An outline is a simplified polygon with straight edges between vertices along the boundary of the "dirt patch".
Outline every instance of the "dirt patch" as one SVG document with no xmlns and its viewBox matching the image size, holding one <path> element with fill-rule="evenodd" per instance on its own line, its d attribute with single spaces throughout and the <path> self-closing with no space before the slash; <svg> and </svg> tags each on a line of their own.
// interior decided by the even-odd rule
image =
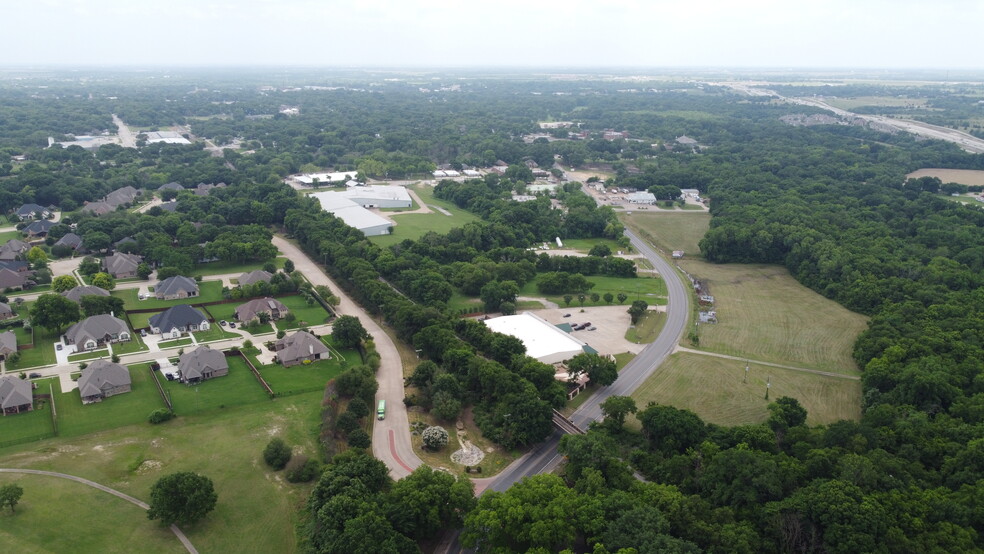
<svg viewBox="0 0 984 554">
<path fill-rule="evenodd" d="M 906 176 L 908 178 L 918 178 L 928 176 L 933 177 L 937 177 L 944 183 L 948 183 L 952 182 L 972 186 L 984 186 L 984 171 L 979 170 L 946 169 L 942 168 L 923 168 L 911 173 Z"/>
<path fill-rule="evenodd" d="M 163 466 L 163 462 L 156 460 L 146 460 L 137 467 L 136 472 L 139 476 L 153 471 L 159 471 Z"/>
</svg>

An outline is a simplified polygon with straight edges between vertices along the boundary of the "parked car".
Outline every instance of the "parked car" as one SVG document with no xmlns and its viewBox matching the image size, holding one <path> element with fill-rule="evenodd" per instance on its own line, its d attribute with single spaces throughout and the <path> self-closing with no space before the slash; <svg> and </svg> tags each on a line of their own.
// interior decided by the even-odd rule
<svg viewBox="0 0 984 554">
<path fill-rule="evenodd" d="M 236 323 L 234 322 L 229 322 L 229 327 L 232 328 L 236 328 Z"/>
<path fill-rule="evenodd" d="M 568 318 L 571 317 L 571 314 L 569 313 L 563 315 L 564 318 Z"/>
<path fill-rule="evenodd" d="M 224 327 L 227 326 L 228 322 L 225 320 L 221 320 L 220 322 L 220 326 Z"/>
<path fill-rule="evenodd" d="M 63 345 L 59 343 L 57 344 L 56 345 L 56 349 L 57 351 L 61 351 L 63 349 Z"/>
<path fill-rule="evenodd" d="M 589 331 L 593 331 L 597 329 L 597 327 L 593 326 L 592 326 L 588 328 Z"/>
<path fill-rule="evenodd" d="M 141 337 L 147 337 L 147 330 L 145 329 L 141 329 L 140 331 Z"/>
<path fill-rule="evenodd" d="M 41 376 L 41 374 L 36 372 L 33 372 L 29 374 L 29 378 L 33 379 L 42 377 Z"/>
</svg>

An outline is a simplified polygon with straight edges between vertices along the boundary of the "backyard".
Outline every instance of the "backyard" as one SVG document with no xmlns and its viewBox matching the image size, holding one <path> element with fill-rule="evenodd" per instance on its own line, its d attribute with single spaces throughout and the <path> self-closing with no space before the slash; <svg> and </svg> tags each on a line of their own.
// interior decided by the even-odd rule
<svg viewBox="0 0 984 554">
<path fill-rule="evenodd" d="M 54 344 L 60 339 L 60 334 L 42 327 L 34 327 L 34 348 L 19 350 L 20 359 L 15 362 L 7 362 L 8 371 L 25 369 L 56 364 Z M 22 328 L 15 328 L 19 345 L 29 343 Z"/>
<path fill-rule="evenodd" d="M 206 276 L 228 274 L 240 274 L 262 269 L 268 263 L 274 263 L 277 269 L 282 269 L 286 258 L 284 257 L 278 257 L 274 259 L 260 262 L 243 263 L 220 261 L 206 263 L 196 265 L 192 274 L 196 275 Z"/>
<path fill-rule="evenodd" d="M 218 281 L 204 281 L 199 283 L 200 295 L 195 297 L 172 300 L 158 300 L 154 298 L 138 300 L 138 289 L 129 289 L 113 290 L 111 294 L 124 300 L 124 310 L 166 308 L 181 304 L 188 304 L 193 305 L 223 300 L 222 295 L 222 283 Z"/>
<path fill-rule="evenodd" d="M 72 437 L 133 424 L 146 424 L 148 415 L 154 410 L 166 407 L 153 381 L 148 364 L 141 364 L 128 367 L 132 382 L 130 392 L 110 397 L 100 402 L 86 405 L 82 404 L 81 397 L 78 389 L 62 393 L 60 384 L 55 384 L 59 433 L 60 437 Z"/>
<path fill-rule="evenodd" d="M 228 375 L 211 379 L 196 385 L 188 385 L 175 381 L 168 381 L 162 378 L 162 385 L 170 396 L 175 414 L 186 415 L 213 410 L 258 403 L 270 403 L 269 397 L 249 369 L 243 357 L 226 357 L 229 367 Z"/>
</svg>

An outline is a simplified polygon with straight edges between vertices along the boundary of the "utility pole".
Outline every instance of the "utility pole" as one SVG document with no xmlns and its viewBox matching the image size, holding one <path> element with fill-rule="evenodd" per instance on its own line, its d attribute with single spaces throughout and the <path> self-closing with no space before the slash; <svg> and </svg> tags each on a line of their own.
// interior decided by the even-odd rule
<svg viewBox="0 0 984 554">
<path fill-rule="evenodd" d="M 767 388 L 765 396 L 765 399 L 768 400 L 769 398 L 769 394 L 771 386 L 771 377 L 770 375 L 767 379 Z"/>
<path fill-rule="evenodd" d="M 749 365 L 747 361 L 746 362 L 745 371 L 743 379 L 743 383 L 747 384 L 747 379 L 749 371 Z"/>
</svg>

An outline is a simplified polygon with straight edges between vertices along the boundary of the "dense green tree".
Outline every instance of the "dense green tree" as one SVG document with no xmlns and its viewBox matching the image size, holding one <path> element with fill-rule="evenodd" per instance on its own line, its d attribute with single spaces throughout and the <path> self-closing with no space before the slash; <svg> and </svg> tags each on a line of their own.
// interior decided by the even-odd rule
<svg viewBox="0 0 984 554">
<path fill-rule="evenodd" d="M 54 278 L 52 281 L 51 287 L 54 292 L 61 293 L 70 290 L 79 284 L 77 282 L 71 275 L 62 275 Z"/>
<path fill-rule="evenodd" d="M 370 338 L 368 333 L 362 325 L 358 318 L 354 316 L 343 315 L 339 317 L 333 322 L 332 329 L 332 337 L 336 345 L 343 348 L 356 348 L 360 346 L 363 341 Z"/>
<path fill-rule="evenodd" d="M 115 281 L 108 273 L 98 272 L 91 276 L 91 284 L 98 287 L 111 291 L 115 288 Z"/>
<path fill-rule="evenodd" d="M 206 514 L 214 509 L 217 502 L 217 496 L 210 478 L 191 472 L 178 472 L 161 477 L 151 488 L 149 507 L 147 514 L 149 519 L 159 519 L 165 525 L 175 524 L 190 525 L 195 523 L 204 518 Z"/>
<path fill-rule="evenodd" d="M 114 314 L 118 317 L 123 313 L 125 301 L 119 297 L 109 296 L 89 295 L 85 295 L 80 298 L 79 305 L 84 316 L 87 317 L 100 314 Z"/>
<path fill-rule="evenodd" d="M 12 483 L 0 486 L 0 508 L 7 506 L 11 509 L 11 513 L 15 512 L 15 507 L 19 501 L 23 494 L 23 488 L 15 483 Z"/>
<path fill-rule="evenodd" d="M 68 325 L 80 320 L 80 313 L 78 304 L 58 294 L 41 294 L 31 307 L 30 312 L 31 321 L 34 325 L 44 327 L 49 330 L 58 332 Z"/>
<path fill-rule="evenodd" d="M 268 443 L 263 452 L 264 461 L 275 470 L 283 469 L 291 459 L 292 451 L 291 447 L 284 442 L 280 437 L 275 437 Z"/>
<path fill-rule="evenodd" d="M 416 540 L 431 539 L 437 536 L 442 530 L 461 528 L 464 518 L 474 507 L 477 503 L 470 480 L 456 477 L 445 472 L 423 465 L 414 470 L 411 474 L 395 483 L 384 503 L 388 519 L 398 531 Z"/>
<path fill-rule="evenodd" d="M 613 431 L 622 431 L 626 416 L 630 413 L 636 413 L 637 409 L 636 403 L 631 397 L 625 396 L 612 395 L 605 399 L 600 406 L 605 419 L 605 424 Z"/>
<path fill-rule="evenodd" d="M 603 386 L 611 385 L 618 377 L 617 367 L 615 361 L 597 354 L 583 353 L 575 356 L 567 362 L 568 371 L 571 380 L 575 380 L 581 375 L 586 373 L 591 383 Z"/>
<path fill-rule="evenodd" d="M 666 453 L 681 453 L 690 448 L 697 446 L 705 437 L 707 433 L 706 425 L 697 415 L 690 411 L 656 404 L 651 404 L 635 414 L 642 424 L 643 432 L 649 439 L 654 447 Z"/>
</svg>

